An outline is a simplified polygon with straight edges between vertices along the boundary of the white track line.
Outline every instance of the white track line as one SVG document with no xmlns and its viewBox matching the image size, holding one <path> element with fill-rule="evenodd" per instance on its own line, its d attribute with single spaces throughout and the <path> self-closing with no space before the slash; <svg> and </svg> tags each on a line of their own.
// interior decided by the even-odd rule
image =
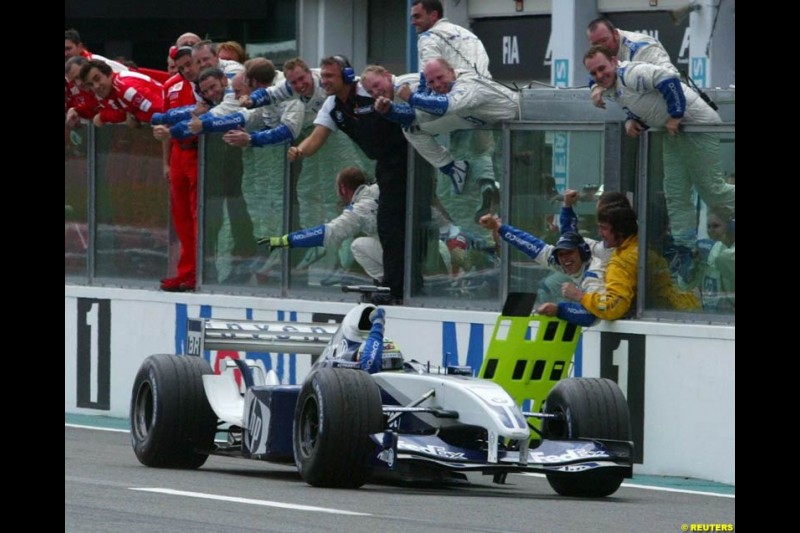
<svg viewBox="0 0 800 533">
<path fill-rule="evenodd" d="M 678 489 L 674 488 L 645 485 L 630 483 L 624 483 L 623 481 L 622 487 L 649 490 L 653 490 L 665 492 L 683 493 L 687 494 L 709 496 L 735 499 L 735 494 L 728 494 L 694 490 L 686 489 Z"/>
<path fill-rule="evenodd" d="M 127 429 L 107 428 L 75 424 L 65 423 L 65 427 L 103 431 L 111 432 L 128 433 L 131 431 Z"/>
<path fill-rule="evenodd" d="M 305 511 L 318 512 L 354 516 L 374 516 L 368 513 L 355 512 L 337 509 L 293 504 L 273 501 L 244 498 L 185 491 L 163 488 L 130 488 L 130 490 L 149 492 L 180 496 L 247 504 L 296 510 Z"/>
</svg>

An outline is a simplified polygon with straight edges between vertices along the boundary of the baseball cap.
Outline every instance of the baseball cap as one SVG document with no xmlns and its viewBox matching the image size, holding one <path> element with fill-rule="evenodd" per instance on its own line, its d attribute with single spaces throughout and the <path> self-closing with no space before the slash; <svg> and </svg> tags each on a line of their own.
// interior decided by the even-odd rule
<svg viewBox="0 0 800 533">
<path fill-rule="evenodd" d="M 585 242 L 583 238 L 578 233 L 571 231 L 569 231 L 562 234 L 557 242 L 554 246 L 554 251 L 561 250 L 565 250 L 580 249 Z"/>
</svg>

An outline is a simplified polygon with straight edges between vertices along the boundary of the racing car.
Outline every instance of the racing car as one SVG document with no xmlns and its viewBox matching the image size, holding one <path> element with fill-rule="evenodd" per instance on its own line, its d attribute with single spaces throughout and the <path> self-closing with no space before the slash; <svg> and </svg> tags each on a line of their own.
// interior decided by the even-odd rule
<svg viewBox="0 0 800 533">
<path fill-rule="evenodd" d="M 632 477 L 633 452 L 626 399 L 614 381 L 597 378 L 569 378 L 558 380 L 537 412 L 525 412 L 498 382 L 472 376 L 471 369 L 457 366 L 438 366 L 405 359 L 394 341 L 384 338 L 381 368 L 375 374 L 362 371 L 359 361 L 376 307 L 363 302 L 347 313 L 341 324 L 299 323 L 189 319 L 186 355 L 158 354 L 147 357 L 134 379 L 130 410 L 131 436 L 135 456 L 147 467 L 199 469 L 211 454 L 295 464 L 304 482 L 317 487 L 359 488 L 370 479 L 465 481 L 467 471 L 491 475 L 495 483 L 504 483 L 508 473 L 536 472 L 545 474 L 554 491 L 567 496 L 602 497 L 615 493 L 624 478 Z M 309 354 L 317 358 L 301 385 L 281 384 L 276 373 L 255 360 L 228 359 L 216 375 L 202 355 L 205 350 L 220 350 L 275 351 Z M 552 332 L 556 328 L 544 327 L 540 332 Z"/>
</svg>

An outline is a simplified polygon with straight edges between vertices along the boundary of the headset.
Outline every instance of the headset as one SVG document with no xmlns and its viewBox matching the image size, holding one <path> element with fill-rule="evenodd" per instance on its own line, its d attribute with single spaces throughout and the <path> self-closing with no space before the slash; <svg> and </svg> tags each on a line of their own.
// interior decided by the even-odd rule
<svg viewBox="0 0 800 533">
<path fill-rule="evenodd" d="M 339 55 L 335 55 L 330 57 L 339 64 L 341 65 L 341 72 L 342 78 L 344 83 L 349 85 L 355 82 L 355 72 L 351 65 L 349 61 L 345 56 Z"/>
</svg>

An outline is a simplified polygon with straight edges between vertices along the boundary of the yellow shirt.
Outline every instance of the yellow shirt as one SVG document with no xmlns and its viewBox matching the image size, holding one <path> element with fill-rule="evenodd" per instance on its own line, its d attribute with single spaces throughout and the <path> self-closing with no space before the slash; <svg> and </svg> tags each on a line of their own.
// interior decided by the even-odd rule
<svg viewBox="0 0 800 533">
<path fill-rule="evenodd" d="M 620 246 L 616 247 L 609 261 L 605 276 L 605 293 L 585 293 L 580 303 L 590 312 L 599 318 L 607 320 L 613 320 L 624 317 L 629 311 L 636 298 L 638 257 L 638 235 L 633 235 L 625 240 Z M 653 307 L 661 309 L 665 308 L 685 311 L 700 309 L 700 299 L 693 293 L 679 290 L 672 280 L 666 261 L 656 253 L 650 252 L 647 257 L 648 289 Z"/>
</svg>

